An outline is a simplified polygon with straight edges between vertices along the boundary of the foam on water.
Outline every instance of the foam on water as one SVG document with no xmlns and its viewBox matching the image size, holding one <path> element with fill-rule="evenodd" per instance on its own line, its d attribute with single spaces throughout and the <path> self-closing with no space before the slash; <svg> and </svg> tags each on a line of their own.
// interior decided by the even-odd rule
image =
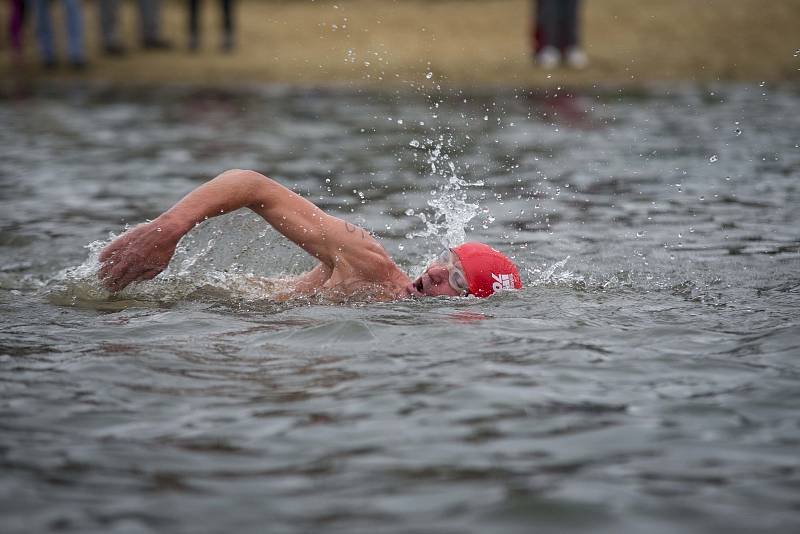
<svg viewBox="0 0 800 534">
<path fill-rule="evenodd" d="M 406 237 L 410 239 L 419 238 L 428 239 L 435 238 L 443 248 L 452 248 L 466 241 L 466 231 L 470 222 L 480 211 L 480 205 L 469 200 L 467 193 L 469 187 L 480 187 L 484 185 L 483 181 L 468 182 L 459 175 L 457 166 L 450 154 L 456 150 L 454 137 L 449 134 L 442 134 L 436 139 L 425 138 L 423 146 L 427 152 L 427 163 L 429 171 L 429 177 L 433 179 L 436 186 L 430 193 L 432 198 L 427 201 L 427 205 L 433 210 L 432 215 L 424 212 L 418 212 L 410 208 L 406 211 L 406 215 L 418 217 L 425 225 L 422 230 L 408 233 Z M 428 259 L 432 259 L 439 253 L 437 251 Z"/>
<path fill-rule="evenodd" d="M 86 246 L 89 252 L 87 258 L 79 265 L 62 270 L 45 283 L 43 291 L 51 301 L 58 304 L 97 307 L 115 306 L 120 307 L 173 304 L 182 300 L 208 300 L 235 305 L 271 300 L 285 300 L 285 288 L 289 279 L 311 265 L 310 258 L 289 248 L 278 234 L 257 217 L 242 213 L 205 223 L 197 227 L 181 240 L 167 269 L 153 280 L 133 283 L 119 293 L 112 294 L 103 287 L 98 277 L 100 251 L 118 236 L 111 233 L 107 240 L 93 242 Z"/>
</svg>

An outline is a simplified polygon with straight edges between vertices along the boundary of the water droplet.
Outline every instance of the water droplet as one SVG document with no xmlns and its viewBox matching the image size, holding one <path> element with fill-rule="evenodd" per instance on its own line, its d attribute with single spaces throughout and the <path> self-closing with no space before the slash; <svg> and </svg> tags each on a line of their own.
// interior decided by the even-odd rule
<svg viewBox="0 0 800 534">
<path fill-rule="evenodd" d="M 734 133 L 736 136 L 740 136 L 742 134 L 742 130 L 738 128 L 737 127 L 734 131 Z"/>
<path fill-rule="evenodd" d="M 160 227 L 159 227 L 155 230 L 158 232 L 162 232 L 162 228 Z"/>
<path fill-rule="evenodd" d="M 709 161 L 710 163 L 714 163 L 718 161 L 719 159 L 718 155 L 714 154 L 709 159 Z"/>
<path fill-rule="evenodd" d="M 405 124 L 404 123 L 403 119 L 398 119 L 397 122 L 397 124 L 401 125 Z"/>
<path fill-rule="evenodd" d="M 641 238 L 645 236 L 646 235 L 646 231 L 639 231 L 636 233 L 636 237 L 639 238 Z"/>
<path fill-rule="evenodd" d="M 409 142 L 409 146 L 416 148 L 419 148 L 420 146 L 419 140 L 413 139 Z"/>
<path fill-rule="evenodd" d="M 326 178 L 325 181 L 325 183 L 330 183 L 331 181 L 331 179 L 330 178 Z"/>
<path fill-rule="evenodd" d="M 488 121 L 489 117 L 488 119 L 488 115 L 485 115 L 483 119 L 484 121 Z"/>
<path fill-rule="evenodd" d="M 433 73 L 429 71 L 430 72 L 427 72 L 425 77 L 427 78 L 425 79 L 431 79 L 433 75 Z"/>
</svg>

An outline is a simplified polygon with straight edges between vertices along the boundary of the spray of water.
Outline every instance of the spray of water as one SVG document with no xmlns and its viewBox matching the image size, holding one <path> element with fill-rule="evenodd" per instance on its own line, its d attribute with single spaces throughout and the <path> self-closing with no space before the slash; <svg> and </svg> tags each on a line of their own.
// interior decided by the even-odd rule
<svg viewBox="0 0 800 534">
<path fill-rule="evenodd" d="M 48 299 L 58 304 L 108 308 L 116 301 L 122 308 L 134 305 L 168 305 L 187 299 L 244 303 L 260 301 L 267 299 L 282 300 L 291 276 L 308 269 L 311 263 L 304 253 L 282 240 L 274 230 L 265 227 L 259 217 L 238 213 L 229 218 L 210 221 L 196 228 L 181 241 L 168 268 L 153 280 L 134 283 L 113 296 L 103 287 L 98 277 L 100 251 L 118 236 L 110 233 L 107 240 L 96 241 L 86 246 L 90 253 L 81 265 L 64 269 L 47 282 L 43 291 Z"/>
<path fill-rule="evenodd" d="M 407 239 L 422 238 L 436 238 L 443 247 L 453 247 L 465 242 L 467 225 L 480 211 L 479 205 L 469 201 L 467 192 L 469 187 L 479 187 L 484 185 L 483 181 L 468 182 L 459 175 L 458 169 L 450 154 L 455 147 L 453 136 L 449 134 L 440 134 L 436 139 L 426 138 L 421 142 L 415 139 L 411 141 L 410 146 L 424 148 L 427 156 L 426 163 L 430 175 L 438 184 L 431 192 L 431 198 L 426 203 L 433 210 L 431 214 L 408 209 L 405 214 L 418 217 L 424 223 L 424 228 L 406 235 Z"/>
</svg>

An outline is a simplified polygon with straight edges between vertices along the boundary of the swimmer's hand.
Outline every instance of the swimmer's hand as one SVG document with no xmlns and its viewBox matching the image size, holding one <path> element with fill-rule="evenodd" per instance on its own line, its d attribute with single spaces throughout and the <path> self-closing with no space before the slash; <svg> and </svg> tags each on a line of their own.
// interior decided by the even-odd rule
<svg viewBox="0 0 800 534">
<path fill-rule="evenodd" d="M 101 265 L 98 275 L 104 287 L 112 292 L 120 291 L 133 282 L 152 279 L 167 267 L 183 234 L 176 225 L 160 218 L 152 222 L 139 225 L 127 231 L 104 248 L 100 253 L 99 258 Z"/>
</svg>

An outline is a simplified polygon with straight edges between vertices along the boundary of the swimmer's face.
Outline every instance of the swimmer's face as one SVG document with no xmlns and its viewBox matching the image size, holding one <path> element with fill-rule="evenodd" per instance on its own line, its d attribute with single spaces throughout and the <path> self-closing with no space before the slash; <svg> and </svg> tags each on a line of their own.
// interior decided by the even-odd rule
<svg viewBox="0 0 800 534">
<path fill-rule="evenodd" d="M 448 250 L 442 256 L 430 264 L 420 276 L 408 285 L 406 289 L 410 296 L 418 297 L 425 296 L 465 296 L 467 284 L 463 274 L 463 268 L 459 259 L 455 254 Z"/>
</svg>

